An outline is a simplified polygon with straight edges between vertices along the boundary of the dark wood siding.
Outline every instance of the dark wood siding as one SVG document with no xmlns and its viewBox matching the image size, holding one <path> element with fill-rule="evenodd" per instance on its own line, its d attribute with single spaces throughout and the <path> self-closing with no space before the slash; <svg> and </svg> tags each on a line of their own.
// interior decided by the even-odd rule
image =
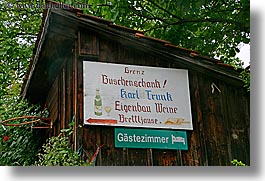
<svg viewBox="0 0 265 181">
<path fill-rule="evenodd" d="M 150 50 L 137 47 L 129 42 L 120 41 L 120 40 L 115 41 L 106 35 L 101 35 L 96 32 L 92 32 L 83 29 L 78 34 L 78 40 L 75 44 L 75 51 L 69 52 L 60 58 L 61 64 L 57 66 L 58 69 L 54 80 L 50 87 L 48 95 L 45 102 L 53 122 L 53 128 L 50 132 L 50 136 L 59 134 L 60 130 L 67 127 L 73 118 L 76 122 L 74 135 L 71 141 L 74 151 L 81 147 L 83 150 L 83 159 L 89 161 L 95 152 L 98 146 L 104 144 L 97 157 L 96 162 L 96 166 L 186 166 L 231 165 L 231 159 L 237 159 L 247 164 L 250 164 L 250 140 L 249 136 L 250 118 L 250 95 L 244 88 L 227 81 L 224 79 L 210 75 L 206 72 L 200 71 L 191 67 L 185 67 L 176 60 L 169 60 L 168 57 L 156 54 Z M 179 69 L 184 68 L 189 70 L 189 81 L 193 126 L 193 130 L 187 131 L 188 141 L 188 151 L 172 150 L 150 149 L 115 148 L 114 141 L 114 127 L 102 126 L 93 126 L 83 125 L 83 61 L 92 61 L 160 67 L 177 68 Z"/>
<path fill-rule="evenodd" d="M 59 70 L 55 80 L 50 90 L 46 100 L 46 104 L 53 122 L 53 128 L 51 132 L 50 130 L 50 135 L 57 135 L 59 134 L 61 129 L 68 128 L 69 124 L 72 120 L 74 116 L 73 109 L 73 102 L 74 98 L 73 94 L 73 56 L 67 56 L 64 60 L 60 69 Z"/>
<path fill-rule="evenodd" d="M 198 72 L 188 68 L 189 70 L 189 80 L 191 103 L 193 124 L 194 130 L 187 131 L 189 148 L 187 151 L 173 150 L 147 149 L 115 148 L 114 143 L 114 127 L 102 126 L 90 126 L 86 125 L 78 128 L 77 137 L 77 147 L 81 147 L 85 150 L 84 159 L 89 160 L 99 145 L 105 145 L 98 154 L 96 165 L 101 166 L 126 165 L 131 166 L 141 165 L 142 166 L 152 165 L 159 166 L 188 166 L 227 165 L 231 165 L 231 160 L 234 159 L 242 160 L 245 164 L 250 164 L 249 121 L 250 123 L 249 95 L 244 88 L 235 86 L 214 77 L 211 77 L 202 72 Z M 183 68 L 176 62 L 169 61 L 161 56 L 155 56 L 148 52 L 144 51 L 132 46 L 124 46 L 124 44 L 118 43 L 101 36 L 91 33 L 90 35 L 99 36 L 95 38 L 89 38 L 88 41 L 92 41 L 95 46 L 84 46 L 81 52 L 88 55 L 93 53 L 99 51 L 98 57 L 91 59 L 91 56 L 83 56 L 78 58 L 78 72 L 77 76 L 78 82 L 78 116 L 77 120 L 79 125 L 83 125 L 83 77 L 82 60 L 128 64 L 178 68 Z M 71 102 L 67 101 L 66 113 L 71 111 Z M 71 75 L 67 74 L 67 79 L 71 80 Z M 66 93 L 66 97 L 71 97 L 71 93 Z M 213 84 L 217 86 L 213 93 Z M 67 120 L 73 113 L 68 113 Z M 81 45 L 87 40 L 82 40 Z M 69 87 L 67 81 L 65 86 Z"/>
<path fill-rule="evenodd" d="M 46 106 L 45 106 L 49 111 L 49 117 L 50 117 L 52 122 L 54 122 L 58 120 L 58 115 L 59 101 L 58 97 L 59 91 L 58 82 L 58 78 L 56 78 L 53 84 L 47 97 L 47 99 Z"/>
</svg>

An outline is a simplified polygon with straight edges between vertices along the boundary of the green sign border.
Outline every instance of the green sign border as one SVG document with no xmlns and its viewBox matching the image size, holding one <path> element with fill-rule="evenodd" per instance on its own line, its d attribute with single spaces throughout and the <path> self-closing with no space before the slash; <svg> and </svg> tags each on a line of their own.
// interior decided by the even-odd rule
<svg viewBox="0 0 265 181">
<path fill-rule="evenodd" d="M 187 150 L 188 150 L 188 146 L 187 137 L 186 131 L 163 130 L 147 129 L 139 129 L 119 128 L 115 128 L 115 147 L 130 148 L 147 148 L 166 149 Z"/>
</svg>

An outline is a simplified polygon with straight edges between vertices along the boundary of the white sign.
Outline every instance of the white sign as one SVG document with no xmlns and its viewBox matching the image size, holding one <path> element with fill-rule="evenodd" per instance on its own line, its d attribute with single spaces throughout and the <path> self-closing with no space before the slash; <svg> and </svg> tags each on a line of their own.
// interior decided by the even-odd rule
<svg viewBox="0 0 265 181">
<path fill-rule="evenodd" d="M 83 61 L 84 104 L 84 124 L 103 125 L 119 126 L 138 127 L 161 128 L 174 129 L 182 129 L 193 130 L 192 121 L 189 91 L 188 71 L 183 69 L 176 69 L 128 65 L 92 62 L 88 61 Z"/>
</svg>

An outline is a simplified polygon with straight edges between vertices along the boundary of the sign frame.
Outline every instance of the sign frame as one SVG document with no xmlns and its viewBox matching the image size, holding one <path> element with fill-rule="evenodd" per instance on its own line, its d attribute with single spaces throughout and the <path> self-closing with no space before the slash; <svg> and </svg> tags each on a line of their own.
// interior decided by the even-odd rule
<svg viewBox="0 0 265 181">
<path fill-rule="evenodd" d="M 85 125 L 99 125 L 116 126 L 135 127 L 150 128 L 173 129 L 193 130 L 191 110 L 190 96 L 188 74 L 188 70 L 182 69 L 156 67 L 133 65 L 96 62 L 88 61 L 83 61 L 83 82 L 84 88 L 83 94 L 84 106 L 83 110 L 84 122 Z M 109 115 L 111 111 L 111 117 Z"/>
<path fill-rule="evenodd" d="M 186 131 L 164 130 L 151 129 L 121 128 L 115 128 L 115 134 L 114 132 L 115 140 L 115 147 L 120 148 L 146 148 L 165 149 L 186 150 L 188 150 L 188 144 Z"/>
</svg>

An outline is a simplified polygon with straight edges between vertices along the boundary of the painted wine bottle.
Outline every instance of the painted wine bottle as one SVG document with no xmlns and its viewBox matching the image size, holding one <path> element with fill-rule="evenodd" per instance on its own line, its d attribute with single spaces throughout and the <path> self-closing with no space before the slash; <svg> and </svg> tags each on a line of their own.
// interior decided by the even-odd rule
<svg viewBox="0 0 265 181">
<path fill-rule="evenodd" d="M 96 89 L 96 94 L 94 100 L 94 111 L 96 116 L 101 116 L 102 114 L 102 101 L 99 91 L 99 89 Z"/>
</svg>

